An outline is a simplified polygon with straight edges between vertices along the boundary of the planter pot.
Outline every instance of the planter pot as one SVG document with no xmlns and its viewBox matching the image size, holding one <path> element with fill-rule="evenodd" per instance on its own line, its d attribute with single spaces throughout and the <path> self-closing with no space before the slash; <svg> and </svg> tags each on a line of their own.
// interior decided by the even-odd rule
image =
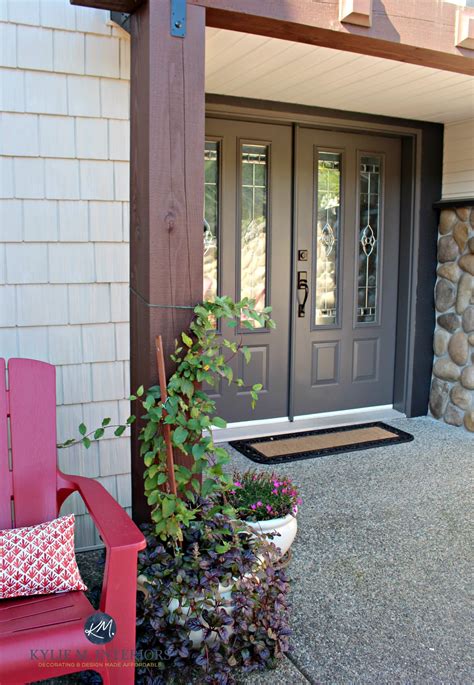
<svg viewBox="0 0 474 685">
<path fill-rule="evenodd" d="M 268 538 L 280 551 L 282 557 L 290 548 L 295 538 L 297 531 L 297 518 L 293 514 L 289 514 L 284 517 L 254 522 L 255 521 L 245 521 L 247 525 L 258 533 Z"/>
</svg>

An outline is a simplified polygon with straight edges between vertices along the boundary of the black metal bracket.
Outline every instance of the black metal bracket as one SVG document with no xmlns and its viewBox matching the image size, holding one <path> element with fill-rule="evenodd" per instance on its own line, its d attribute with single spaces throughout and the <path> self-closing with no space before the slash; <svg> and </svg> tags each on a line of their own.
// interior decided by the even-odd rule
<svg viewBox="0 0 474 685">
<path fill-rule="evenodd" d="M 124 12 L 112 11 L 111 10 L 110 15 L 111 20 L 118 25 L 125 31 L 130 34 L 130 14 Z"/>
<path fill-rule="evenodd" d="M 170 16 L 170 32 L 172 36 L 184 38 L 186 34 L 186 0 L 170 0 L 171 7 Z"/>
</svg>

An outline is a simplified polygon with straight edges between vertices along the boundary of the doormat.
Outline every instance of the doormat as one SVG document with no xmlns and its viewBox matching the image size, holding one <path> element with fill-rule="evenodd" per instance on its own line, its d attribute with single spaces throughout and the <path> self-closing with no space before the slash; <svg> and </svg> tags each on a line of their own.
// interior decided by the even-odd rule
<svg viewBox="0 0 474 685">
<path fill-rule="evenodd" d="M 412 441 L 414 437 L 410 434 L 381 422 L 374 422 L 335 428 L 331 428 L 242 440 L 233 441 L 228 443 L 234 448 L 254 462 L 265 464 L 274 464 L 297 460 L 320 457 L 341 453 L 379 447 Z"/>
</svg>

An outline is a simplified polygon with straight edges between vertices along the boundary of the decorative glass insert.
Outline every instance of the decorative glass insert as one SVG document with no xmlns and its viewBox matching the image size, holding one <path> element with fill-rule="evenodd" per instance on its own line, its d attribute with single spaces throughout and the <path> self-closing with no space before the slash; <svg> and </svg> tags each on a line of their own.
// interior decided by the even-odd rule
<svg viewBox="0 0 474 685">
<path fill-rule="evenodd" d="M 204 158 L 205 164 L 205 188 L 204 211 L 204 252 L 203 275 L 203 299 L 212 300 L 217 296 L 218 278 L 218 236 L 219 214 L 219 142 L 206 141 Z"/>
<path fill-rule="evenodd" d="M 341 188 L 341 165 L 342 157 L 341 153 L 322 151 L 318 151 L 317 160 L 317 214 L 316 237 L 316 275 L 315 284 L 316 290 L 315 325 L 335 325 L 337 321 L 338 307 L 337 296 L 338 292 L 337 277 L 340 234 Z"/>
<path fill-rule="evenodd" d="M 268 200 L 268 163 L 269 151 L 266 145 L 243 144 L 241 148 L 241 238 L 240 297 L 255 300 L 257 311 L 262 311 L 266 305 L 267 248 Z M 252 320 L 253 327 L 259 327 L 258 323 Z"/>
<path fill-rule="evenodd" d="M 381 188 L 382 160 L 380 156 L 361 156 L 360 161 L 359 192 L 360 218 L 358 262 L 357 309 L 357 323 L 375 323 L 377 318 L 378 261 L 380 236 Z"/>
</svg>

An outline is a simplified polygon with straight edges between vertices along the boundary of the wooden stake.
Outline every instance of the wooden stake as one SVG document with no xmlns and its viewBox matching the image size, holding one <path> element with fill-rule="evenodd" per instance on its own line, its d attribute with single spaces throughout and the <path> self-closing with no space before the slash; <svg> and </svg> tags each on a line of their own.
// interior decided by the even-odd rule
<svg viewBox="0 0 474 685">
<path fill-rule="evenodd" d="M 171 440 L 171 429 L 169 424 L 163 423 L 163 435 L 166 446 L 168 483 L 170 492 L 175 496 L 177 493 L 174 470 L 174 461 L 173 448 Z M 159 384 L 161 392 L 161 399 L 162 405 L 167 401 L 167 385 L 163 347 L 162 336 L 158 335 L 155 339 L 157 367 Z"/>
</svg>

